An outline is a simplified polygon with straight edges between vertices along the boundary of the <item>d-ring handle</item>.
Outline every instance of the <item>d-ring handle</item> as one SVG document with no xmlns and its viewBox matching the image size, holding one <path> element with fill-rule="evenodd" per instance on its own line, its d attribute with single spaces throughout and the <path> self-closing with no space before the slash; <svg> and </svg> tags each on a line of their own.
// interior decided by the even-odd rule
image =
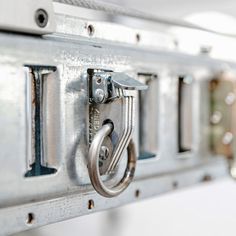
<svg viewBox="0 0 236 236">
<path fill-rule="evenodd" d="M 128 154 L 128 159 L 127 164 L 124 175 L 120 181 L 119 183 L 112 187 L 107 187 L 103 182 L 100 175 L 98 161 L 99 163 L 99 154 L 104 138 L 109 135 L 112 131 L 114 126 L 110 123 L 108 123 L 103 125 L 101 129 L 95 135 L 90 147 L 89 152 L 88 167 L 90 179 L 93 186 L 98 193 L 103 196 L 109 198 L 117 196 L 125 190 L 131 182 L 134 176 L 134 174 L 136 166 L 136 156 L 134 144 L 132 140 L 132 138 L 127 148 Z"/>
</svg>

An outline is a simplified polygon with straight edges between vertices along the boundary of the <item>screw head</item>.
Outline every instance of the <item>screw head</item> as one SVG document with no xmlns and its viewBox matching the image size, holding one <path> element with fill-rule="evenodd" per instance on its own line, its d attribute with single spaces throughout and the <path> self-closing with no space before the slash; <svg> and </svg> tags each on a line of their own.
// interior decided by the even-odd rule
<svg viewBox="0 0 236 236">
<path fill-rule="evenodd" d="M 104 161 L 108 159 L 110 152 L 109 148 L 106 146 L 102 146 L 100 152 L 100 159 Z"/>
<path fill-rule="evenodd" d="M 94 98 L 95 102 L 99 102 L 99 103 L 103 102 L 104 98 L 105 98 L 105 94 L 103 90 L 101 89 L 97 89 L 95 90 L 95 94 Z"/>
<path fill-rule="evenodd" d="M 225 103 L 228 105 L 232 105 L 235 101 L 236 98 L 234 93 L 233 92 L 229 92 L 226 97 L 225 99 Z"/>
<path fill-rule="evenodd" d="M 226 145 L 228 145 L 232 142 L 233 138 L 233 134 L 230 132 L 226 132 L 223 137 L 222 139 L 222 143 Z"/>
<path fill-rule="evenodd" d="M 222 119 L 222 113 L 219 111 L 214 111 L 214 112 L 211 116 L 211 123 L 214 124 L 218 124 Z"/>
<path fill-rule="evenodd" d="M 101 76 L 97 76 L 96 78 L 96 82 L 98 85 L 101 84 L 102 80 Z"/>
<path fill-rule="evenodd" d="M 37 25 L 41 28 L 47 27 L 46 26 L 48 22 L 49 16 L 48 18 L 48 13 L 43 9 L 38 9 L 35 13 L 35 21 Z"/>
</svg>

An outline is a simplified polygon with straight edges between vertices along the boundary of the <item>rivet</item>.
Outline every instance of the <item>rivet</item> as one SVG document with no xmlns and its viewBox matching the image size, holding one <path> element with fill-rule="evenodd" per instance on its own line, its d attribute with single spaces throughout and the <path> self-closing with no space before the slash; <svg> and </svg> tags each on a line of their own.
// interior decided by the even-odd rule
<svg viewBox="0 0 236 236">
<path fill-rule="evenodd" d="M 95 101 L 98 102 L 102 102 L 104 100 L 105 94 L 103 90 L 101 89 L 96 89 L 95 92 Z"/>
<path fill-rule="evenodd" d="M 222 113 L 219 111 L 214 111 L 212 115 L 211 116 L 211 123 L 214 124 L 218 124 L 222 119 Z"/>
<path fill-rule="evenodd" d="M 233 134 L 230 132 L 226 132 L 223 137 L 222 139 L 222 143 L 226 145 L 228 145 L 232 142 L 233 138 Z"/>
<path fill-rule="evenodd" d="M 225 103 L 228 105 L 232 105 L 235 101 L 235 94 L 233 92 L 229 92 L 231 93 L 228 93 L 225 99 Z"/>
</svg>

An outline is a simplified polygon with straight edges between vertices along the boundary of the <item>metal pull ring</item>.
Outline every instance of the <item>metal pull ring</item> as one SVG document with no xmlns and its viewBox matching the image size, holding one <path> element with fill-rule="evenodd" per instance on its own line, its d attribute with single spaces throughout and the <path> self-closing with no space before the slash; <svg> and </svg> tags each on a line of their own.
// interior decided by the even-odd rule
<svg viewBox="0 0 236 236">
<path fill-rule="evenodd" d="M 112 187 L 107 187 L 103 182 L 100 175 L 99 171 L 99 167 L 98 163 L 99 159 L 99 154 L 104 138 L 109 135 L 112 131 L 113 129 L 113 125 L 109 123 L 104 125 L 103 125 L 101 129 L 95 135 L 90 147 L 89 152 L 88 169 L 91 182 L 96 191 L 101 195 L 108 198 L 114 197 L 118 195 L 124 191 L 128 186 L 131 182 L 134 176 L 135 169 L 136 165 L 136 157 L 134 144 L 132 140 L 130 142 L 127 148 L 128 154 L 128 159 L 127 164 L 124 175 L 122 178 L 119 183 Z"/>
</svg>

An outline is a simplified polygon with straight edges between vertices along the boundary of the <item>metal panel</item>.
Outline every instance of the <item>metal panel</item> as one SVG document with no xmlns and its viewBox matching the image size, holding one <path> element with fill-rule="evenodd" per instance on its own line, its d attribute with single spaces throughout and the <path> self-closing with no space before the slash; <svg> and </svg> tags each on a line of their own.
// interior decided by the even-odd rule
<svg viewBox="0 0 236 236">
<path fill-rule="evenodd" d="M 0 29 L 9 31 L 13 31 L 34 34 L 38 34 L 43 35 L 41 34 L 51 33 L 55 31 L 55 21 L 53 7 L 52 2 L 47 0 L 39 0 L 35 1 L 29 0 L 23 0 L 19 1 L 11 0 L 6 1 L 2 0 L 0 2 Z"/>
<path fill-rule="evenodd" d="M 0 125 L 3 138 L 0 142 L 1 153 L 0 158 L 1 165 L 0 192 L 0 234 L 4 235 L 62 220 L 95 212 L 100 210 L 107 209 L 179 188 L 220 177 L 228 174 L 228 163 L 224 156 L 212 152 L 209 143 L 209 137 L 211 133 L 209 122 L 211 117 L 209 83 L 216 73 L 224 69 L 230 70 L 235 73 L 236 64 L 212 58 L 206 55 L 186 54 L 169 47 L 169 40 L 163 48 L 160 43 L 154 47 L 148 44 L 135 45 L 134 43 L 111 40 L 82 35 L 76 31 L 73 36 L 74 25 L 81 19 L 73 18 L 73 24 L 68 22 L 67 16 L 58 15 L 57 33 L 49 36 L 37 37 L 5 33 L 0 33 L 0 81 L 1 85 L 0 102 Z M 156 134 L 157 148 L 152 149 L 156 157 L 138 160 L 134 181 L 121 195 L 110 199 L 100 196 L 92 187 L 87 167 L 89 146 L 88 139 L 89 116 L 88 83 L 86 75 L 87 70 L 92 68 L 123 73 L 142 82 L 140 74 L 145 75 L 149 74 L 158 75 L 157 94 L 153 93 L 151 98 L 143 96 L 144 104 L 154 103 L 150 105 L 158 119 L 148 119 L 148 109 L 139 117 L 140 110 L 136 109 L 133 138 L 137 151 L 140 145 L 139 128 L 143 121 L 156 122 L 155 131 L 145 134 L 143 138 L 149 138 Z M 42 133 L 45 138 L 44 154 L 41 165 L 56 168 L 58 172 L 48 175 L 41 175 L 25 178 L 25 173 L 35 160 L 32 156 L 35 151 L 32 142 L 33 133 L 32 124 L 32 79 L 28 73 L 27 66 L 43 68 L 56 67 L 55 71 L 46 75 L 42 104 L 47 107 L 42 113 Z M 189 74 L 193 77 L 192 88 L 192 140 L 191 151 L 178 153 L 178 85 L 180 76 Z M 110 182 L 115 183 L 119 181 L 123 174 L 126 164 L 126 155 L 124 155 L 115 174 Z M 138 92 L 134 92 L 134 99 L 139 107 Z M 112 29 L 117 29 L 113 24 Z M 153 127 L 149 123 L 147 127 Z M 136 35 L 133 29 L 132 34 Z"/>
</svg>

